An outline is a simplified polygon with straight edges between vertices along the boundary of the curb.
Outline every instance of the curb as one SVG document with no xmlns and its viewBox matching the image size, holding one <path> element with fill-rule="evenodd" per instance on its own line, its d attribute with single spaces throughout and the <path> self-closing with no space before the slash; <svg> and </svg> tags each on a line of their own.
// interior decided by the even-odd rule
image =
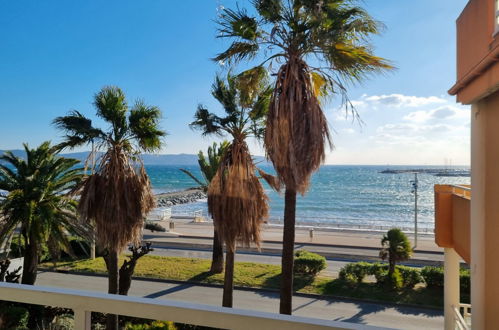
<svg viewBox="0 0 499 330">
<path fill-rule="evenodd" d="M 388 302 L 376 300 L 332 295 L 326 295 L 307 293 L 293 292 L 293 296 L 306 298 L 327 300 L 329 298 L 345 301 L 362 302 L 376 304 L 382 304 L 394 307 L 404 307 L 424 309 L 439 311 L 443 312 L 443 308 L 432 306 L 412 304 L 402 303 Z M 223 284 L 206 283 L 191 281 L 170 280 L 166 279 L 152 278 L 137 276 L 132 276 L 132 280 L 161 283 L 178 284 L 180 285 L 187 284 L 204 287 L 218 288 L 223 289 Z M 107 274 L 81 272 L 66 270 L 54 270 L 49 268 L 41 267 L 38 271 L 84 276 L 107 277 Z M 258 292 L 279 293 L 279 289 L 263 288 L 257 288 L 234 285 L 234 289 L 249 292 Z"/>
</svg>

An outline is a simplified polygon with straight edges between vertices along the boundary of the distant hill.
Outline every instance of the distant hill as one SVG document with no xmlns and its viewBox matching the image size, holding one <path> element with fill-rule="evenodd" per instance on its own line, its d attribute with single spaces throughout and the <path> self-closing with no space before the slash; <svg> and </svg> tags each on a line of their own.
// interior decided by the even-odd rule
<svg viewBox="0 0 499 330">
<path fill-rule="evenodd" d="M 143 154 L 142 157 L 145 165 L 197 165 L 197 154 Z M 67 153 L 61 154 L 65 157 L 77 159 L 81 161 L 85 161 L 88 156 L 89 152 L 77 152 L 75 153 Z M 24 150 L 11 150 L 16 156 L 21 157 L 25 156 Z M 265 158 L 260 156 L 256 156 L 255 159 L 258 162 L 262 161 L 265 162 Z M 4 150 L 0 150 L 0 155 L 6 151 Z"/>
</svg>

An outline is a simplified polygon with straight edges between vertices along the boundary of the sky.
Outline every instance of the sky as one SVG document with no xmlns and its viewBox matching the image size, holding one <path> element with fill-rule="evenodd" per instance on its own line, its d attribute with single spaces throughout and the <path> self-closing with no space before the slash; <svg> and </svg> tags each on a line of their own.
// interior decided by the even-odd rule
<svg viewBox="0 0 499 330">
<path fill-rule="evenodd" d="M 215 74 L 224 69 L 209 59 L 226 48 L 227 42 L 216 38 L 216 18 L 219 7 L 249 7 L 249 0 L 186 0 L 180 1 L 162 0 L 52 1 L 0 0 L 0 149 L 19 149 L 26 142 L 33 147 L 47 140 L 59 142 L 61 135 L 50 123 L 53 119 L 75 109 L 94 119 L 95 111 L 92 104 L 93 95 L 105 85 L 117 85 L 124 90 L 130 103 L 138 99 L 160 107 L 163 113 L 161 127 L 168 132 L 161 154 L 196 153 L 218 139 L 202 136 L 188 127 L 198 104 L 205 104 L 212 112 L 220 112 L 221 108 L 209 93 Z M 326 164 L 369 164 L 470 165 L 469 146 L 470 114 L 469 106 L 458 105 L 446 91 L 455 83 L 455 20 L 466 4 L 467 0 L 365 0 L 360 4 L 386 26 L 383 34 L 372 39 L 376 54 L 388 59 L 398 68 L 394 72 L 370 78 L 361 85 L 349 86 L 348 93 L 362 119 L 362 123 L 354 121 L 334 101 L 325 105 L 324 109 L 331 129 L 335 148 L 328 152 Z M 254 155 L 265 155 L 262 147 L 253 140 L 249 145 Z"/>
</svg>

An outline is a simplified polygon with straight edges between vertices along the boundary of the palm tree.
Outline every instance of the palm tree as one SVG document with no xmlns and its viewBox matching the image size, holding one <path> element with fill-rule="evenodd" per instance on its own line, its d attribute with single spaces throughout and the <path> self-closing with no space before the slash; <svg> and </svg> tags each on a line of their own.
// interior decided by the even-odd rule
<svg viewBox="0 0 499 330">
<path fill-rule="evenodd" d="M 198 163 L 204 178 L 204 182 L 200 180 L 193 174 L 189 171 L 185 169 L 179 169 L 190 177 L 203 188 L 204 192 L 207 192 L 210 181 L 211 182 L 217 171 L 222 158 L 226 150 L 229 145 L 229 141 L 222 141 L 219 147 L 215 141 L 212 146 L 208 148 L 207 153 L 208 158 L 206 158 L 203 152 L 199 150 L 198 157 Z M 217 231 L 215 227 L 213 237 L 213 244 L 212 261 L 210 269 L 211 273 L 223 273 L 223 243 L 220 239 Z"/>
<path fill-rule="evenodd" d="M 285 186 L 285 200 L 280 313 L 291 314 L 293 285 L 293 256 L 295 232 L 296 193 L 305 194 L 312 173 L 318 169 L 325 159 L 326 145 L 332 146 L 327 120 L 322 110 L 320 99 L 333 94 L 339 93 L 346 110 L 356 114 L 348 98 L 347 84 L 362 81 L 366 76 L 393 68 L 385 59 L 373 55 L 369 37 L 378 33 L 380 29 L 380 23 L 376 21 L 363 9 L 350 0 L 252 0 L 256 13 L 255 18 L 241 8 L 223 10 L 219 22 L 219 37 L 232 39 L 230 46 L 213 60 L 233 65 L 239 62 L 259 59 L 258 54 L 265 59 L 252 70 L 260 70 L 260 66 L 278 67 L 275 77 L 275 87 L 270 104 L 264 141 L 267 156 L 273 164 L 278 177 Z"/>
<path fill-rule="evenodd" d="M 94 173 L 86 178 L 83 183 L 78 209 L 83 219 L 96 224 L 97 240 L 99 245 L 106 253 L 105 259 L 109 277 L 108 293 L 116 295 L 119 291 L 119 281 L 118 258 L 120 252 L 129 244 L 138 245 L 140 240 L 145 216 L 155 205 L 155 201 L 151 188 L 149 179 L 139 157 L 140 152 L 153 152 L 159 150 L 162 144 L 161 139 L 166 133 L 158 129 L 158 124 L 161 114 L 159 108 L 147 105 L 142 101 L 137 101 L 130 109 L 127 103 L 123 92 L 119 87 L 108 86 L 101 89 L 94 97 L 94 104 L 97 116 L 110 125 L 110 129 L 106 131 L 90 126 L 95 135 L 94 139 L 98 149 L 103 149 L 104 153 L 100 159 Z M 118 329 L 118 316 L 109 314 L 107 321 L 107 329 Z M 88 139 L 83 138 L 78 142 L 73 144 L 70 135 L 65 141 L 73 146 L 88 144 Z M 56 118 L 56 124 L 62 119 Z"/>
<path fill-rule="evenodd" d="M 208 188 L 208 209 L 213 218 L 215 227 L 221 240 L 226 244 L 226 257 L 222 306 L 231 308 L 233 304 L 233 287 L 234 259 L 236 248 L 236 240 L 247 246 L 253 242 L 259 246 L 260 240 L 260 227 L 268 213 L 267 197 L 260 182 L 255 173 L 256 169 L 250 154 L 246 141 L 247 136 L 261 137 L 263 122 L 265 116 L 271 89 L 263 83 L 266 73 L 262 71 L 258 79 L 259 83 L 252 86 L 245 83 L 246 75 L 234 76 L 229 73 L 225 82 L 221 77 L 217 76 L 212 88 L 212 94 L 222 105 L 225 111 L 225 117 L 220 117 L 200 105 L 195 115 L 195 120 L 190 127 L 202 130 L 202 135 L 230 135 L 232 139 Z"/>
<path fill-rule="evenodd" d="M 388 276 L 390 279 L 395 271 L 396 263 L 401 261 L 405 261 L 409 259 L 412 254 L 412 249 L 409 240 L 405 234 L 398 228 L 393 228 L 388 231 L 386 235 L 384 235 L 381 241 L 382 246 L 382 250 L 380 252 L 380 257 L 384 260 L 388 259 L 389 265 Z"/>
<path fill-rule="evenodd" d="M 84 237 L 89 235 L 89 228 L 78 221 L 77 210 L 77 203 L 72 197 L 70 192 L 80 183 L 83 177 L 82 168 L 74 168 L 80 161 L 60 157 L 49 142 L 45 142 L 35 149 L 31 149 L 25 144 L 26 159 L 19 158 L 10 152 L 6 152 L 0 159 L 6 163 L 0 165 L 0 189 L 6 191 L 8 195 L 0 201 L 0 214 L 4 219 L 0 232 L 0 242 L 9 237 L 19 225 L 24 247 L 24 257 L 22 273 L 22 284 L 35 284 L 37 274 L 37 269 L 42 245 L 46 244 L 52 257 L 58 254 L 61 249 L 70 250 L 66 232 Z"/>
<path fill-rule="evenodd" d="M 89 156 L 85 163 L 85 174 L 87 171 L 88 164 L 90 160 L 90 174 L 94 174 L 96 158 L 95 141 L 99 138 L 100 131 L 92 127 L 92 121 L 76 110 L 71 110 L 68 115 L 56 118 L 53 123 L 57 128 L 65 132 L 66 134 L 64 141 L 56 146 L 58 149 L 62 150 L 66 148 L 72 149 L 78 146 L 91 144 L 91 151 Z M 90 244 L 90 255 L 91 259 L 95 259 L 96 246 L 95 241 L 95 231 L 93 231 Z"/>
</svg>

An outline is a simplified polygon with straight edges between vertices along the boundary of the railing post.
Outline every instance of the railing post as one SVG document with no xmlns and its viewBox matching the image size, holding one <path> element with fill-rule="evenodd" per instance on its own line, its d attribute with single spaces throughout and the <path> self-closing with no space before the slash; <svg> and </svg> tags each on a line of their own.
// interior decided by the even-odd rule
<svg viewBox="0 0 499 330">
<path fill-rule="evenodd" d="M 74 310 L 74 329 L 77 330 L 91 330 L 91 312 L 86 311 L 82 310 Z"/>
<path fill-rule="evenodd" d="M 444 326 L 445 330 L 455 330 L 455 323 L 454 306 L 459 306 L 460 295 L 459 276 L 459 256 L 453 248 L 445 248 L 444 251 Z"/>
</svg>

